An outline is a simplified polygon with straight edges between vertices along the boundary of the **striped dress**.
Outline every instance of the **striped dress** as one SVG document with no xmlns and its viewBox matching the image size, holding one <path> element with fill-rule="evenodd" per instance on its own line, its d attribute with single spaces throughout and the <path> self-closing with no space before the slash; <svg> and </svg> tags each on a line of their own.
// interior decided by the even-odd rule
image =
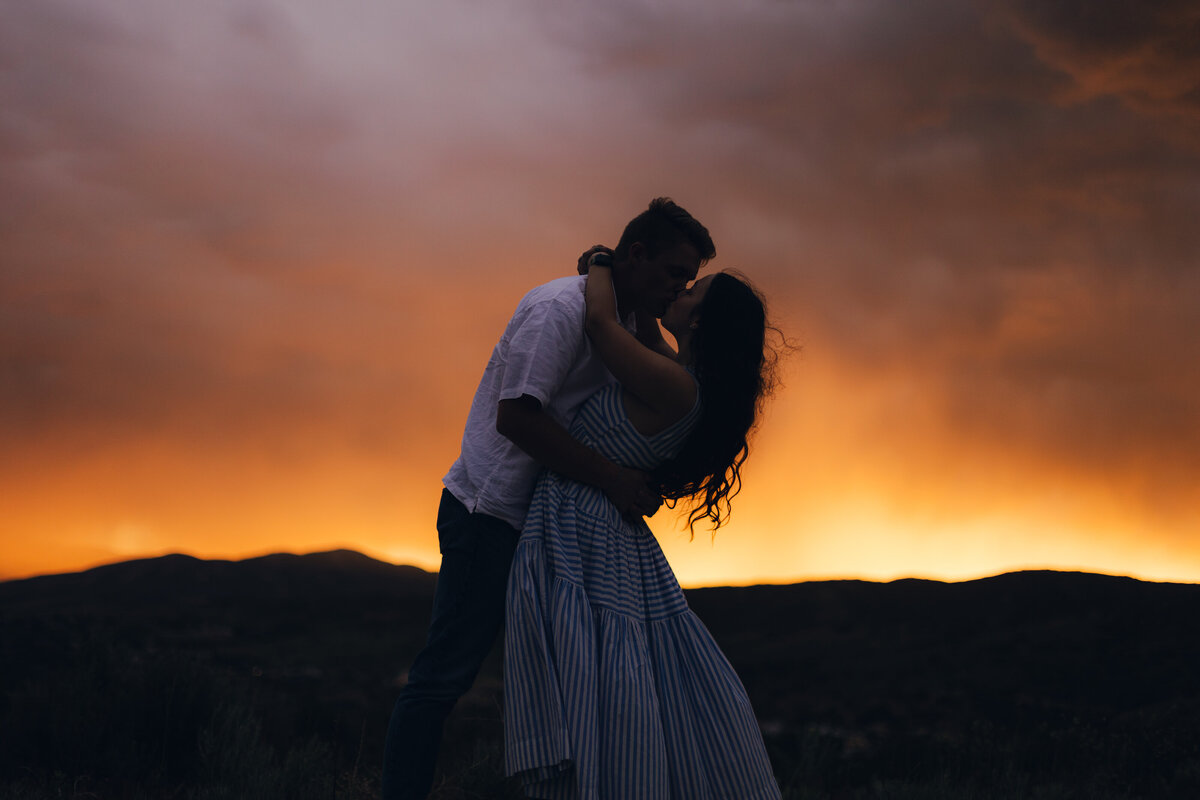
<svg viewBox="0 0 1200 800">
<path fill-rule="evenodd" d="M 519 775 L 527 796 L 555 800 L 751 800 L 780 797 L 757 723 L 743 686 L 711 636 L 691 610 L 655 538 L 643 521 L 628 523 L 597 489 L 545 472 L 538 483 L 510 572 L 506 613 L 505 687 L 506 774 Z M 619 386 L 613 384 L 586 401 L 570 430 L 576 438 L 620 464 L 647 469 L 676 454 L 698 417 L 698 407 L 668 429 L 648 438 L 636 431 L 625 414 Z"/>
</svg>

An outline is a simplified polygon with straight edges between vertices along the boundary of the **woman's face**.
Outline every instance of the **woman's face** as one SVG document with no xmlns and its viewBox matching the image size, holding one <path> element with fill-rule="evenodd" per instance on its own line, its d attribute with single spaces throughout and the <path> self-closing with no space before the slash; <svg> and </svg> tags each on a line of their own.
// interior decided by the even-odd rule
<svg viewBox="0 0 1200 800">
<path fill-rule="evenodd" d="M 712 274 L 698 280 L 689 288 L 684 290 L 667 308 L 662 317 L 663 326 L 674 335 L 690 326 L 695 317 L 695 313 L 702 301 L 713 279 Z"/>
</svg>

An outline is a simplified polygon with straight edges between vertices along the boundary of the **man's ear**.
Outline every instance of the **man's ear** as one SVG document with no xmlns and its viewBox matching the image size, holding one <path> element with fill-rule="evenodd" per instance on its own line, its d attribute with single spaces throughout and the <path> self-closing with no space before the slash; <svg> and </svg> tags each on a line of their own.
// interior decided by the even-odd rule
<svg viewBox="0 0 1200 800">
<path fill-rule="evenodd" d="M 646 247 L 643 243 L 636 241 L 628 247 L 628 260 L 632 265 L 637 266 L 647 259 L 648 256 Z"/>
</svg>

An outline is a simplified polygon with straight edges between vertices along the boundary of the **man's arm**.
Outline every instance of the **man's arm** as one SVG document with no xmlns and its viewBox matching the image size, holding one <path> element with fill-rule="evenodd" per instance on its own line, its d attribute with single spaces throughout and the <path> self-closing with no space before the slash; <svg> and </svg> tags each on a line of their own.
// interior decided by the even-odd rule
<svg viewBox="0 0 1200 800">
<path fill-rule="evenodd" d="M 563 427 L 546 413 L 536 398 L 525 394 L 517 399 L 501 400 L 498 405 L 496 427 L 498 432 L 510 440 L 543 466 L 567 477 L 599 488 L 624 516 L 652 516 L 661 505 L 661 497 L 651 489 L 645 473 L 618 465 L 574 439 Z"/>
</svg>

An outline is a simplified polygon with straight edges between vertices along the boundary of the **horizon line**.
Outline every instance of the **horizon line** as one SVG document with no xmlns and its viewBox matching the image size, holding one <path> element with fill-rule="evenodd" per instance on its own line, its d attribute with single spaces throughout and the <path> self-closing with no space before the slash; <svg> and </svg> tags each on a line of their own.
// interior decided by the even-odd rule
<svg viewBox="0 0 1200 800">
<path fill-rule="evenodd" d="M 860 575 L 840 574 L 805 576 L 792 580 L 782 579 L 752 578 L 745 581 L 708 584 L 680 584 L 683 589 L 749 588 L 759 586 L 787 586 L 808 583 L 835 582 L 856 582 L 886 584 L 910 580 L 952 584 L 969 582 L 1024 572 L 1050 572 L 1068 574 L 1085 574 L 1116 578 L 1127 578 L 1147 583 L 1197 585 L 1200 581 L 1180 579 L 1165 579 L 1134 574 L 1096 571 L 1087 568 L 1028 564 L 1004 569 L 999 571 L 954 577 L 931 574 L 898 574 L 892 577 L 865 577 Z M 310 557 L 344 552 L 356 555 L 388 566 L 414 568 L 435 576 L 439 571 L 418 564 L 392 561 L 349 546 L 336 546 L 303 552 L 280 550 L 269 550 L 257 554 L 238 557 L 205 557 L 181 550 L 171 550 L 100 561 L 81 568 L 61 571 L 40 571 L 28 574 L 6 575 L 0 573 L 0 584 L 39 578 L 81 574 L 100 568 L 129 563 L 181 556 L 205 562 L 238 563 L 276 556 Z"/>
</svg>

